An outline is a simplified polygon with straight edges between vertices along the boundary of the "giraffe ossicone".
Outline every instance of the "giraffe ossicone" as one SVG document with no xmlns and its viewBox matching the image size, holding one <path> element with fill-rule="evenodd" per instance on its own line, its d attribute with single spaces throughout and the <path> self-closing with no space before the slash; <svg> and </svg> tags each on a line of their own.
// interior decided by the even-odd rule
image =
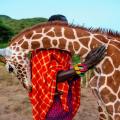
<svg viewBox="0 0 120 120">
<path fill-rule="evenodd" d="M 27 54 L 32 51 L 38 49 L 56 49 L 65 50 L 71 53 L 72 54 L 76 54 L 82 57 L 83 59 L 89 53 L 92 48 L 97 47 L 104 44 L 105 45 L 107 49 L 107 53 L 105 58 L 96 66 L 95 75 L 90 81 L 89 79 L 89 83 L 98 101 L 99 106 L 100 120 L 120 120 L 120 39 L 116 36 L 118 35 L 110 35 L 110 33 L 104 32 L 100 32 L 100 30 L 90 30 L 85 28 L 72 26 L 62 22 L 55 21 L 53 22 L 49 22 L 38 25 L 24 31 L 19 34 L 13 38 L 10 44 L 7 48 L 7 50 L 12 52 L 7 52 L 11 55 L 9 56 L 4 56 L 6 60 L 6 62 L 9 68 L 9 65 L 13 67 L 16 74 L 18 78 L 23 84 L 27 89 L 31 89 L 31 81 L 30 62 L 28 58 L 27 59 Z M 4 55 L 2 49 L 1 51 L 0 49 L 0 54 Z"/>
</svg>

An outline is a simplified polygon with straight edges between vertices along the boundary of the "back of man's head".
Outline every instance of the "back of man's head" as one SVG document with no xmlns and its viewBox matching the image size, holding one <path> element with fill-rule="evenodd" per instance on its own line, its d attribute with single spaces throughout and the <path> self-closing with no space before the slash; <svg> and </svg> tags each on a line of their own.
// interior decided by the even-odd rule
<svg viewBox="0 0 120 120">
<path fill-rule="evenodd" d="M 55 14 L 57 15 L 53 15 L 47 20 L 50 21 L 60 21 L 67 22 L 68 24 L 68 22 L 67 18 L 63 15 L 59 14 Z"/>
</svg>

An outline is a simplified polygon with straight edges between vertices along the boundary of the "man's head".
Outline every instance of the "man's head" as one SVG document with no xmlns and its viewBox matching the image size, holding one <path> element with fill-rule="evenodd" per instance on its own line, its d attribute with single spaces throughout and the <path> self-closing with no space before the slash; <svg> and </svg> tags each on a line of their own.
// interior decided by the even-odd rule
<svg viewBox="0 0 120 120">
<path fill-rule="evenodd" d="M 65 16 L 60 14 L 55 14 L 57 15 L 53 15 L 47 20 L 50 21 L 62 21 L 68 23 L 68 21 L 66 17 Z"/>
</svg>

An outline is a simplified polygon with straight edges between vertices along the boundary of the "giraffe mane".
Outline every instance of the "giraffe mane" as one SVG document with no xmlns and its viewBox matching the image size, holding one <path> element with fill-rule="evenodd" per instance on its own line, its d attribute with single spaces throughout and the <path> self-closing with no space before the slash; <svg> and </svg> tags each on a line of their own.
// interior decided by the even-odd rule
<svg viewBox="0 0 120 120">
<path fill-rule="evenodd" d="M 71 24 L 65 23 L 67 22 L 59 21 L 51 21 L 49 22 L 44 22 L 33 26 L 29 28 L 23 30 L 18 34 L 13 37 L 10 42 L 9 45 L 15 41 L 16 41 L 17 38 L 21 36 L 21 35 L 26 33 L 32 30 L 48 26 L 54 25 L 66 27 L 73 27 L 71 28 L 86 30 L 90 32 L 95 33 L 106 34 L 107 36 L 120 38 L 120 32 L 111 30 L 111 29 L 98 28 L 94 28 L 92 27 L 88 28 L 83 26 Z"/>
<path fill-rule="evenodd" d="M 88 29 L 92 32 L 105 34 L 112 37 L 116 37 L 120 38 L 120 32 L 112 30 L 112 29 L 98 28 L 92 29 L 94 28 L 90 28 Z"/>
<path fill-rule="evenodd" d="M 95 33 L 106 34 L 107 36 L 120 38 L 120 32 L 112 30 L 113 29 L 100 28 L 101 27 L 97 28 L 90 27 L 88 28 L 83 26 L 71 24 L 68 26 L 78 29 L 86 30 L 93 33 Z"/>
</svg>

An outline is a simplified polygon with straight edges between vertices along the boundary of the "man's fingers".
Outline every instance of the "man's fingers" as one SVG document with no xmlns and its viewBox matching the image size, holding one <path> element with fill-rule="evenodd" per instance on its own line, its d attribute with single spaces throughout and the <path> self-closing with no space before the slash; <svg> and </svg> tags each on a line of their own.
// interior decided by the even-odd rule
<svg viewBox="0 0 120 120">
<path fill-rule="evenodd" d="M 99 61 L 101 61 L 105 56 L 105 54 L 104 54 L 100 57 Z"/>
<path fill-rule="evenodd" d="M 104 54 L 104 53 L 106 49 L 105 45 L 102 45 L 98 47 L 91 50 L 88 54 L 86 58 L 87 59 L 91 58 L 93 56 L 97 56 L 95 55 L 99 56 L 100 54 Z"/>
<path fill-rule="evenodd" d="M 99 59 L 95 61 L 94 65 L 97 65 L 101 60 L 102 62 L 102 60 L 105 56 L 105 54 L 103 54 Z"/>
<path fill-rule="evenodd" d="M 98 52 L 100 53 L 96 54 L 99 58 L 105 55 L 106 48 L 104 47 Z"/>
<path fill-rule="evenodd" d="M 105 52 L 106 50 L 106 49 L 105 45 L 102 45 L 99 49 L 98 54 L 101 53 L 101 54 Z"/>
<path fill-rule="evenodd" d="M 100 56 L 101 58 L 103 54 L 104 56 L 106 49 L 107 48 L 103 45 L 99 47 L 97 53 L 96 52 L 95 56 L 100 58 Z"/>
</svg>

